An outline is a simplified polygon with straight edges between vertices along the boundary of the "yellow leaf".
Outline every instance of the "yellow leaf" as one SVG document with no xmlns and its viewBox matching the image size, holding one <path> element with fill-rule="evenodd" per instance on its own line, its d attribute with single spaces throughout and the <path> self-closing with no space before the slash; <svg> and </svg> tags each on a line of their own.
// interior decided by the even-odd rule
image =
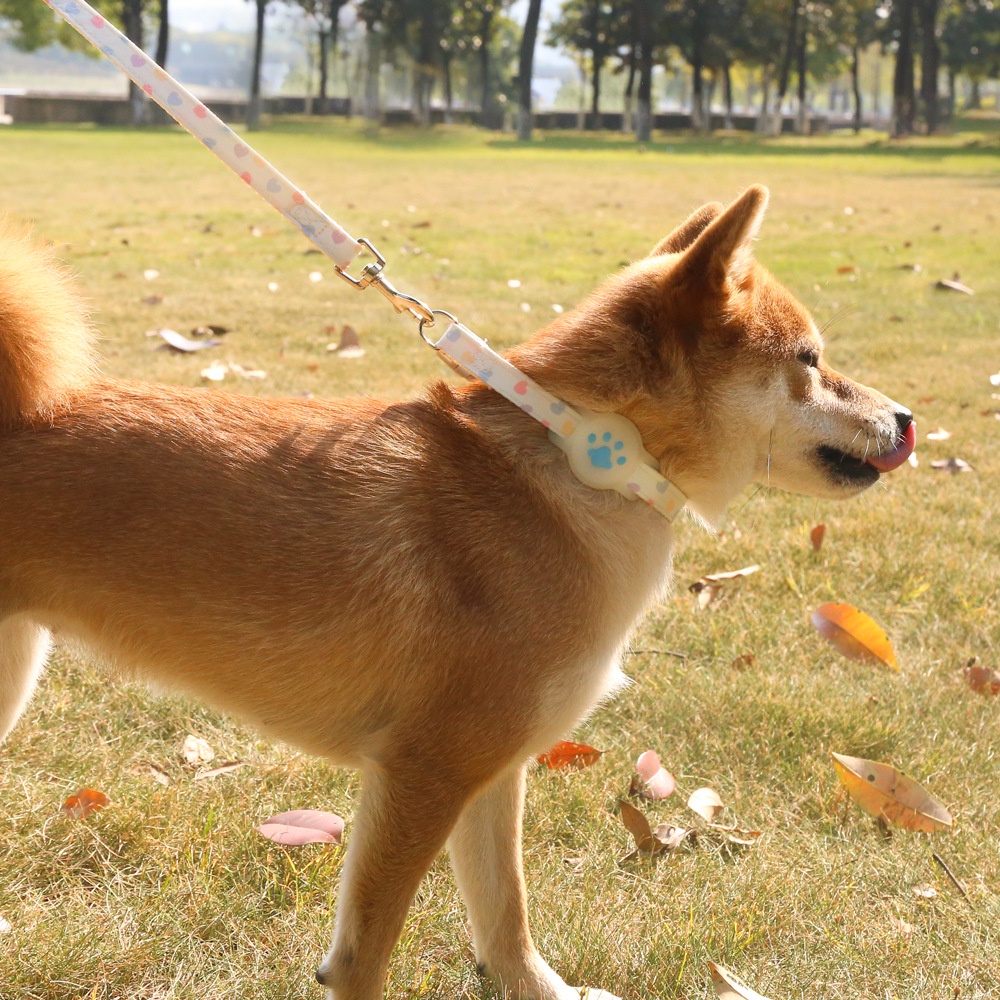
<svg viewBox="0 0 1000 1000">
<path fill-rule="evenodd" d="M 833 753 L 834 765 L 842 783 L 856 803 L 870 814 L 901 828 L 928 833 L 951 828 L 953 820 L 947 810 L 934 800 L 922 786 L 890 765 Z"/>
<path fill-rule="evenodd" d="M 713 983 L 717 995 L 723 1000 L 767 1000 L 767 999 L 739 981 L 729 970 L 710 961 L 709 965 Z"/>
<path fill-rule="evenodd" d="M 812 613 L 811 620 L 816 629 L 845 657 L 867 663 L 877 662 L 894 670 L 900 669 L 892 646 L 885 632 L 868 615 L 851 605 L 835 602 L 830 602 L 822 605 Z"/>
</svg>

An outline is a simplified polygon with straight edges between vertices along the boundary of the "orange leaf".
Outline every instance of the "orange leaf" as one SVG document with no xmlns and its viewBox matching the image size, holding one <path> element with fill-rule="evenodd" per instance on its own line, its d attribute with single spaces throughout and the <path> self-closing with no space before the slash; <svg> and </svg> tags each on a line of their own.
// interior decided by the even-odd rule
<svg viewBox="0 0 1000 1000">
<path fill-rule="evenodd" d="M 810 533 L 810 539 L 814 551 L 819 552 L 822 546 L 826 530 L 826 525 L 821 523 L 815 526 Z"/>
<path fill-rule="evenodd" d="M 538 756 L 538 761 L 550 769 L 582 769 L 592 765 L 599 760 L 603 752 L 588 745 L 566 741 L 559 741 L 556 745 L 546 752 Z"/>
<path fill-rule="evenodd" d="M 811 620 L 816 629 L 843 655 L 850 659 L 866 663 L 877 662 L 894 670 L 900 669 L 893 649 L 884 631 L 865 613 L 850 605 L 836 602 L 830 602 L 822 605 L 812 613 Z"/>
<path fill-rule="evenodd" d="M 833 753 L 834 765 L 841 781 L 854 801 L 868 813 L 901 828 L 923 832 L 933 832 L 952 827 L 952 818 L 946 809 L 936 802 L 922 786 L 890 765 Z"/>
<path fill-rule="evenodd" d="M 88 788 L 84 788 L 66 799 L 61 808 L 70 819 L 83 819 L 95 811 L 110 805 L 110 799 L 102 792 Z"/>
<path fill-rule="evenodd" d="M 968 686 L 975 692 L 988 696 L 995 696 L 1000 695 L 1000 672 L 989 667 L 976 665 L 974 662 L 970 662 L 963 671 Z"/>
</svg>

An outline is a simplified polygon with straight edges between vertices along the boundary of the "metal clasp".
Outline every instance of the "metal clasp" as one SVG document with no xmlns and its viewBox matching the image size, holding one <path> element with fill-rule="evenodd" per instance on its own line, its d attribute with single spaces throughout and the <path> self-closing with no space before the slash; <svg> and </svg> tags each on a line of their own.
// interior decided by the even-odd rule
<svg viewBox="0 0 1000 1000">
<path fill-rule="evenodd" d="M 420 300 L 397 290 L 385 277 L 382 272 L 386 264 L 384 256 L 365 238 L 360 238 L 356 241 L 364 247 L 374 256 L 375 260 L 365 265 L 357 279 L 351 276 L 338 265 L 336 269 L 338 274 L 353 286 L 362 290 L 372 286 L 384 296 L 398 313 L 409 312 L 422 325 L 434 325 L 434 311 Z"/>
</svg>

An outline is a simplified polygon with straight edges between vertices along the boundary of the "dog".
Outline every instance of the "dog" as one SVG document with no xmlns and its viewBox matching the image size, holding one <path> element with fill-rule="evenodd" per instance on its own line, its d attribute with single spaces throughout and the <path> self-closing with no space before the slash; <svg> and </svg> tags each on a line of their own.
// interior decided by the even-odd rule
<svg viewBox="0 0 1000 1000">
<path fill-rule="evenodd" d="M 418 885 L 435 857 L 446 847 L 468 910 L 477 962 L 505 996 L 543 1000 L 612 996 L 568 986 L 539 956 L 529 932 L 520 845 L 526 767 L 625 682 L 618 665 L 632 630 L 669 584 L 672 526 L 647 504 L 581 484 L 539 423 L 482 384 L 433 384 L 412 401 L 269 399 L 108 378 L 98 372 L 94 339 L 75 292 L 53 254 L 8 223 L 0 241 L 0 734 L 5 737 L 29 699 L 55 633 L 77 639 L 120 670 L 191 694 L 307 751 L 362 770 L 362 788 L 343 867 L 332 946 L 316 973 L 332 1000 L 375 1000 L 383 995 L 389 958 Z M 852 498 L 905 461 L 915 445 L 911 411 L 828 367 L 809 312 L 756 261 L 752 250 L 769 194 L 755 185 L 728 206 L 708 204 L 581 303 L 506 355 L 521 371 L 571 406 L 626 415 L 697 519 L 716 525 L 730 502 L 752 482 L 819 497 Z M 198 517 L 162 519 L 157 512 L 197 506 Z"/>
</svg>

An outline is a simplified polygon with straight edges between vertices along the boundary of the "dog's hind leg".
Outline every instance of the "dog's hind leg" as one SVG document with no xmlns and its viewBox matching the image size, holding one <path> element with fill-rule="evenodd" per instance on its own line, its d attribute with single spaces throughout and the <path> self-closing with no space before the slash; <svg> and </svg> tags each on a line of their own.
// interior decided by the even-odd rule
<svg viewBox="0 0 1000 1000">
<path fill-rule="evenodd" d="M 526 767 L 519 766 L 503 774 L 486 787 L 464 810 L 448 842 L 452 865 L 467 908 L 472 927 L 476 957 L 481 970 L 497 983 L 504 996 L 536 1000 L 579 1000 L 581 990 L 567 986 L 537 953 L 528 926 L 526 895 L 522 868 L 521 835 Z"/>
<path fill-rule="evenodd" d="M 51 639 L 48 630 L 21 615 L 0 619 L 0 742 L 4 739 L 13 727 L 33 692 L 36 680 L 44 665 L 49 652 Z"/>
<path fill-rule="evenodd" d="M 384 994 L 386 974 L 391 951 L 401 933 L 410 904 L 422 878 L 445 845 L 446 839 L 472 788 L 419 754 L 409 758 L 403 749 L 393 760 L 363 769 L 361 801 L 349 832 L 348 847 L 341 877 L 332 947 L 315 975 L 319 982 L 329 988 L 331 1000 L 381 1000 Z"/>
</svg>

